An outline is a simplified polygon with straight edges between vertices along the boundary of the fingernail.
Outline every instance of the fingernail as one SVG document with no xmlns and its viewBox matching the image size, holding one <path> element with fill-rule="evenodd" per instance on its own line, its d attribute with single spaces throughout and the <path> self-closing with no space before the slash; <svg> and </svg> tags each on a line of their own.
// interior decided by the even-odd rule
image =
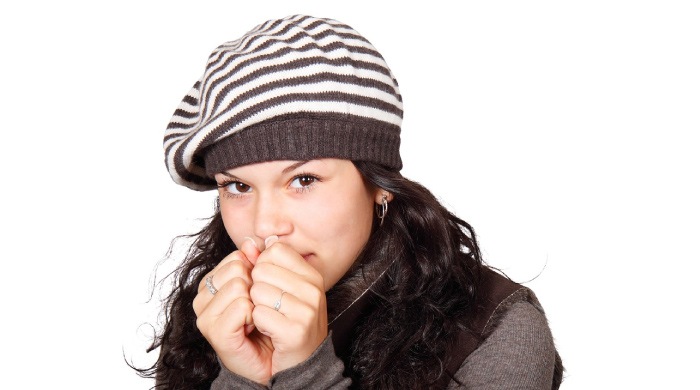
<svg viewBox="0 0 700 390">
<path fill-rule="evenodd" d="M 272 235 L 266 238 L 264 243 L 266 249 L 270 247 L 271 245 L 279 240 L 279 237 L 276 235 Z"/>
<path fill-rule="evenodd" d="M 256 242 L 253 238 L 249 237 L 244 237 L 245 240 L 250 240 L 248 241 L 252 242 L 253 246 L 257 249 L 259 250 L 259 249 Z"/>
</svg>

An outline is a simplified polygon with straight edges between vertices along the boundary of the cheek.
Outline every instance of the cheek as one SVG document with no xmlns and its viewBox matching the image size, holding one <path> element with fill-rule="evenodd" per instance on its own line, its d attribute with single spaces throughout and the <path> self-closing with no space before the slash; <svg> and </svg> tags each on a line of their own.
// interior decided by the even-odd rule
<svg viewBox="0 0 700 390">
<path fill-rule="evenodd" d="M 228 235 L 237 247 L 241 244 L 245 237 L 251 235 L 252 227 L 249 226 L 249 220 L 243 212 L 234 208 L 221 207 L 221 213 L 225 229 Z"/>
<path fill-rule="evenodd" d="M 373 202 L 366 193 L 358 191 L 351 194 L 343 190 L 335 192 L 346 196 L 325 196 L 314 203 L 312 208 L 305 210 L 306 218 L 300 215 L 296 217 L 297 224 L 303 223 L 307 229 L 312 229 L 317 237 L 347 244 L 361 240 L 360 247 L 364 245 L 371 230 L 373 215 Z"/>
<path fill-rule="evenodd" d="M 298 222 L 296 227 L 301 228 L 300 224 L 303 224 L 304 235 L 313 240 L 321 258 L 320 264 L 316 265 L 317 270 L 322 273 L 329 288 L 343 276 L 352 265 L 369 238 L 373 220 L 373 202 L 365 193 L 361 196 L 336 198 L 326 197 L 326 201 L 316 204 L 313 210 L 306 210 L 309 214 L 317 217 L 301 219 L 305 222 Z"/>
</svg>

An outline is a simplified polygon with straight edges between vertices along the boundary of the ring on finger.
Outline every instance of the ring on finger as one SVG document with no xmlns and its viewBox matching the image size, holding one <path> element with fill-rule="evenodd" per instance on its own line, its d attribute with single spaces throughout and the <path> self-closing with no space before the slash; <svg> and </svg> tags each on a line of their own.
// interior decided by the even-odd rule
<svg viewBox="0 0 700 390">
<path fill-rule="evenodd" d="M 215 295 L 218 291 L 218 290 L 213 284 L 213 275 L 210 275 L 205 278 L 205 284 L 207 288 L 212 295 Z"/>
<path fill-rule="evenodd" d="M 280 296 L 279 298 L 274 304 L 273 308 L 275 311 L 279 311 L 280 307 L 281 307 L 282 299 L 286 291 L 282 291 Z"/>
</svg>

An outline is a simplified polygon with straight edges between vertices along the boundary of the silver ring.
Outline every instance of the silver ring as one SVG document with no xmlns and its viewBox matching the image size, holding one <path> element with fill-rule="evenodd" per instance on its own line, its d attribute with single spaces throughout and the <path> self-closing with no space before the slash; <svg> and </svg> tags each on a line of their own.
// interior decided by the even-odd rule
<svg viewBox="0 0 700 390">
<path fill-rule="evenodd" d="M 279 311 L 280 307 L 281 307 L 282 299 L 283 295 L 287 292 L 283 291 L 282 292 L 279 299 L 275 302 L 273 308 L 275 311 Z"/>
<path fill-rule="evenodd" d="M 205 285 L 212 295 L 215 295 L 218 291 L 219 290 L 215 287 L 214 287 L 212 279 L 213 279 L 213 275 L 210 275 L 205 278 Z"/>
</svg>

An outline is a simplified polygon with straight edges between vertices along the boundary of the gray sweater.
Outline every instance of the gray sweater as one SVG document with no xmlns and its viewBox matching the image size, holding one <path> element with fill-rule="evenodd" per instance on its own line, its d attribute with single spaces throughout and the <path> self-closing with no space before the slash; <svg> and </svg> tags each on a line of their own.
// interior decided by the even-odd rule
<svg viewBox="0 0 700 390">
<path fill-rule="evenodd" d="M 551 390 L 556 352 L 552 336 L 543 311 L 537 302 L 519 301 L 512 304 L 502 315 L 493 317 L 487 326 L 493 327 L 490 334 L 477 350 L 467 357 L 454 377 L 464 384 L 467 389 L 493 390 L 522 389 Z M 347 389 L 351 384 L 350 379 L 343 377 L 344 366 L 342 360 L 336 357 L 330 335 L 307 360 L 297 365 L 274 375 L 266 387 L 230 372 L 222 365 L 220 373 L 211 386 L 211 390 L 246 389 Z M 455 382 L 451 382 L 449 389 L 463 388 Z"/>
</svg>

